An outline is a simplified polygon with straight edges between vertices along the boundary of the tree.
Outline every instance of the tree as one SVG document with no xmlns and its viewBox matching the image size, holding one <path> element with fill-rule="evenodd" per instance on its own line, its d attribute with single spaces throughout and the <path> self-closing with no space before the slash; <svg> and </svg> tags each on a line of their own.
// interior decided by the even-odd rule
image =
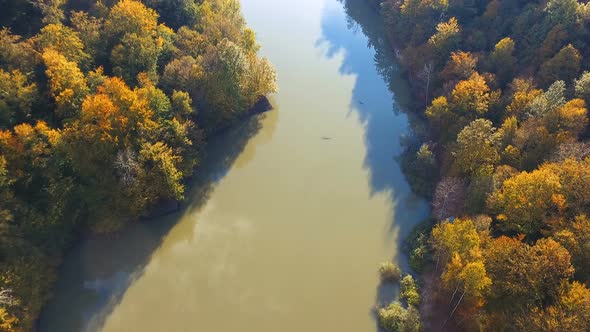
<svg viewBox="0 0 590 332">
<path fill-rule="evenodd" d="M 89 92 L 85 77 L 78 67 L 75 62 L 69 61 L 62 55 L 56 51 L 51 49 L 46 49 L 42 56 L 46 69 L 45 73 L 49 79 L 50 92 L 55 101 L 57 107 L 56 112 L 59 117 L 63 119 L 71 117 L 77 113 L 84 99 Z"/>
<path fill-rule="evenodd" d="M 557 54 L 561 47 L 566 44 L 567 41 L 570 37 L 568 33 L 567 27 L 561 24 L 557 24 L 551 28 L 544 40 L 542 44 L 537 51 L 538 63 L 542 63 L 556 54 Z"/>
<path fill-rule="evenodd" d="M 562 229 L 555 232 L 553 236 L 555 240 L 568 250 L 572 257 L 572 263 L 575 268 L 578 279 L 584 282 L 588 282 L 590 273 L 590 253 L 588 249 L 590 246 L 590 219 L 584 215 L 579 215 L 570 223 L 566 223 Z"/>
<path fill-rule="evenodd" d="M 556 303 L 546 308 L 534 308 L 528 317 L 520 319 L 516 324 L 521 328 L 529 329 L 537 331 L 586 331 L 590 329 L 590 290 L 584 285 L 574 281 L 572 284 L 565 284 L 560 291 L 560 296 Z"/>
<path fill-rule="evenodd" d="M 558 80 L 563 80 L 567 82 L 570 82 L 576 78 L 580 70 L 581 66 L 582 57 L 579 51 L 570 44 L 564 47 L 552 58 L 543 63 L 540 69 L 539 76 L 542 83 L 546 86 Z"/>
<path fill-rule="evenodd" d="M 518 127 L 514 141 L 515 154 L 513 159 L 518 162 L 511 165 L 520 169 L 529 170 L 533 170 L 549 157 L 557 144 L 558 143 L 555 136 L 551 134 L 542 121 L 532 118 L 525 121 Z"/>
<path fill-rule="evenodd" d="M 170 198 L 179 200 L 183 200 L 184 188 L 182 182 L 183 174 L 179 171 L 177 166 L 181 162 L 181 158 L 174 154 L 173 150 L 165 144 L 161 142 L 157 142 L 153 144 L 149 143 L 143 144 L 139 153 L 139 159 L 145 172 L 142 176 L 144 177 L 143 182 L 144 194 L 149 204 L 154 202 L 157 198 Z"/>
<path fill-rule="evenodd" d="M 585 159 L 590 156 L 590 143 L 586 142 L 568 142 L 559 145 L 553 155 L 552 161 L 557 162 L 561 162 L 567 159 L 572 159 L 580 161 Z"/>
<path fill-rule="evenodd" d="M 452 17 L 446 22 L 440 22 L 436 27 L 436 33 L 429 38 L 428 42 L 435 50 L 438 54 L 442 57 L 446 56 L 455 46 L 458 42 L 460 38 L 460 27 L 456 18 Z"/>
<path fill-rule="evenodd" d="M 564 105 L 548 115 L 545 120 L 548 129 L 557 136 L 558 141 L 562 142 L 571 141 L 577 141 L 578 137 L 582 134 L 588 124 L 588 111 L 584 100 L 580 99 L 572 99 Z"/>
<path fill-rule="evenodd" d="M 516 57 L 514 56 L 515 46 L 514 42 L 511 38 L 507 37 L 501 40 L 496 44 L 493 52 L 491 53 L 490 58 L 491 65 L 494 70 L 501 83 L 506 83 L 511 77 L 515 68 L 517 61 Z"/>
<path fill-rule="evenodd" d="M 462 121 L 459 121 L 459 115 L 453 111 L 446 97 L 440 96 L 433 100 L 431 105 L 426 109 L 425 113 L 432 125 L 432 128 L 439 141 L 446 142 L 453 140 L 462 127 L 459 127 Z"/>
<path fill-rule="evenodd" d="M 436 225 L 432 230 L 431 243 L 437 257 L 437 266 L 441 265 L 444 266 L 456 255 L 461 259 L 467 261 L 475 260 L 479 255 L 480 238 L 474 225 L 472 219 L 456 219 L 453 221 L 443 221 Z"/>
<path fill-rule="evenodd" d="M 67 0 L 35 0 L 34 3 L 41 11 L 43 15 L 42 23 L 47 24 L 59 24 L 64 20 L 65 16 L 62 8 L 65 4 Z"/>
<path fill-rule="evenodd" d="M 202 81 L 205 75 L 203 67 L 197 63 L 196 59 L 190 56 L 183 56 L 173 60 L 166 65 L 161 81 L 163 86 L 168 90 L 175 90 L 184 89 L 194 98 L 198 98 L 202 92 Z"/>
<path fill-rule="evenodd" d="M 207 41 L 205 36 L 200 33 L 185 26 L 180 27 L 174 36 L 175 54 L 175 58 L 180 58 L 184 56 L 188 56 L 196 58 L 204 54 L 206 50 L 207 45 Z"/>
<path fill-rule="evenodd" d="M 493 281 L 490 293 L 490 306 L 496 310 L 505 312 L 513 315 L 532 307 L 550 303 L 559 296 L 560 285 L 573 275 L 574 271 L 570 262 L 570 255 L 566 249 L 552 239 L 541 239 L 532 246 L 523 243 L 516 239 L 503 236 L 490 242 L 489 247 L 484 253 L 488 273 Z"/>
<path fill-rule="evenodd" d="M 378 311 L 379 324 L 387 331 L 392 332 L 419 332 L 422 328 L 420 320 L 420 316 L 418 310 L 412 307 L 405 309 L 399 302 L 395 301 L 384 308 L 380 308 Z"/>
<path fill-rule="evenodd" d="M 446 80 L 464 80 L 468 79 L 475 73 L 478 60 L 476 56 L 469 52 L 457 51 L 459 52 L 452 52 L 450 58 L 442 72 L 442 78 Z"/>
<path fill-rule="evenodd" d="M 552 215 L 556 213 L 559 209 L 563 208 L 563 196 L 560 191 L 561 187 L 559 176 L 553 172 L 547 169 L 540 169 L 529 173 L 524 171 L 518 175 L 508 179 L 503 183 L 502 188 L 494 191 L 489 197 L 488 204 L 492 210 L 497 213 L 497 218 L 500 222 L 500 226 L 503 230 L 535 235 L 546 225 Z"/>
<path fill-rule="evenodd" d="M 117 76 L 123 77 L 126 82 L 130 84 L 135 84 L 137 75 L 141 72 L 146 72 L 152 81 L 158 81 L 157 67 L 158 59 L 162 51 L 159 41 L 148 35 L 140 35 L 133 33 L 127 33 L 121 38 L 121 42 L 114 47 L 111 54 L 111 62 L 114 66 L 113 71 Z"/>
<path fill-rule="evenodd" d="M 21 36 L 12 34 L 8 28 L 0 28 L 0 61 L 2 68 L 8 71 L 19 70 L 21 73 L 26 74 L 33 72 L 35 70 L 35 66 L 40 62 L 40 58 L 33 48 L 33 44 L 30 39 L 26 40 L 22 40 Z"/>
<path fill-rule="evenodd" d="M 500 137 L 490 120 L 478 119 L 472 122 L 461 131 L 457 137 L 457 147 L 454 152 L 455 160 L 455 165 L 460 173 L 470 176 L 484 176 L 491 175 L 495 166 L 501 160 L 497 148 L 500 142 Z"/>
<path fill-rule="evenodd" d="M 218 127 L 220 122 L 231 120 L 236 116 L 246 110 L 249 105 L 244 90 L 246 86 L 245 78 L 248 72 L 248 61 L 247 56 L 240 47 L 228 39 L 224 39 L 217 45 L 217 49 L 211 51 L 205 55 L 205 62 L 203 66 L 205 73 L 204 84 L 206 100 L 208 100 L 208 105 L 203 111 L 207 122 L 214 127 Z"/>
<path fill-rule="evenodd" d="M 466 190 L 465 181 L 459 178 L 453 177 L 444 177 L 438 184 L 435 191 L 432 203 L 433 211 L 433 215 L 439 220 L 443 220 L 450 217 L 459 215 L 464 209 L 466 194 Z"/>
<path fill-rule="evenodd" d="M 568 216 L 571 218 L 581 214 L 585 214 L 590 215 L 590 158 L 579 161 L 572 159 L 567 159 L 561 163 L 554 163 L 544 164 L 540 169 L 546 170 L 555 174 L 559 177 L 561 186 L 560 190 L 565 198 Z"/>
<path fill-rule="evenodd" d="M 577 0 L 550 0 L 545 7 L 544 11 L 549 15 L 549 17 L 554 24 L 562 24 L 566 26 L 571 26 L 577 23 L 579 19 L 579 7 L 580 5 Z"/>
<path fill-rule="evenodd" d="M 450 314 L 449 318 L 451 318 L 466 296 L 467 296 L 472 303 L 477 303 L 483 300 L 492 283 L 492 279 L 489 278 L 483 261 L 479 260 L 466 263 L 457 276 L 452 277 L 448 274 L 443 274 L 443 282 L 448 283 L 456 283 L 457 287 L 462 289 L 462 293 Z M 458 280 L 450 280 L 454 277 Z M 452 304 L 453 299 L 452 297 L 451 302 Z"/>
<path fill-rule="evenodd" d="M 88 54 L 94 58 L 104 58 L 104 43 L 101 32 L 104 27 L 104 19 L 90 16 L 85 12 L 79 11 L 77 12 L 72 12 L 71 19 L 72 28 L 77 32 L 80 39 L 84 45 L 84 49 Z"/>
<path fill-rule="evenodd" d="M 513 92 L 511 101 L 505 110 L 510 114 L 516 116 L 518 119 L 523 120 L 528 116 L 527 112 L 530 108 L 531 103 L 532 103 L 539 97 L 543 95 L 543 91 L 539 89 L 535 89 L 531 82 L 526 80 L 520 79 L 515 79 L 511 85 L 511 89 Z"/>
<path fill-rule="evenodd" d="M 461 37 L 461 29 L 459 23 L 455 17 L 451 17 L 447 22 L 441 22 L 437 24 L 436 29 L 436 33 L 428 39 L 428 44 L 433 47 L 435 51 L 439 56 L 439 58 L 444 58 L 455 48 Z"/>
<path fill-rule="evenodd" d="M 0 69 L 0 128 L 4 127 L 8 127 L 24 121 L 30 117 L 32 112 L 33 106 L 38 98 L 38 91 L 36 83 L 29 83 L 29 78 L 22 74 L 19 70 L 15 70 L 10 73 Z"/>
<path fill-rule="evenodd" d="M 488 111 L 490 100 L 490 89 L 486 83 L 485 79 L 477 73 L 475 73 L 467 80 L 459 81 L 451 93 L 451 105 L 463 114 L 468 114 L 471 119 L 482 115 Z"/>
<path fill-rule="evenodd" d="M 420 300 L 420 295 L 418 289 L 412 276 L 410 275 L 405 275 L 401 281 L 400 298 L 406 301 L 406 303 L 409 305 L 407 306 L 418 307 Z"/>
<path fill-rule="evenodd" d="M 270 62 L 267 58 L 258 58 L 253 54 L 248 55 L 248 69 L 244 78 L 245 84 L 244 92 L 246 99 L 246 103 L 248 107 L 252 106 L 263 96 L 277 92 L 276 77 L 276 73 Z"/>
<path fill-rule="evenodd" d="M 49 49 L 51 49 L 62 55 L 67 61 L 71 61 L 81 66 L 86 66 L 90 60 L 90 56 L 84 51 L 84 45 L 77 32 L 61 24 L 49 24 L 42 28 L 40 32 L 34 39 L 37 50 L 42 53 Z"/>
<path fill-rule="evenodd" d="M 562 106 L 566 103 L 565 95 L 566 85 L 564 81 L 556 81 L 543 93 L 534 98 L 527 106 L 526 114 L 528 117 L 532 117 L 541 118 L 547 114 Z"/>
<path fill-rule="evenodd" d="M 139 1 L 129 0 L 124 0 L 116 3 L 110 11 L 108 16 L 105 21 L 104 30 L 105 36 L 111 40 L 111 45 L 122 38 L 126 34 L 135 34 L 139 36 L 144 36 L 156 30 L 157 25 L 158 15 L 153 9 L 148 8 Z"/>
<path fill-rule="evenodd" d="M 584 71 L 584 72 L 579 78 L 574 81 L 575 90 L 575 94 L 577 98 L 584 99 L 587 103 L 590 102 L 590 72 L 586 71 Z"/>
</svg>

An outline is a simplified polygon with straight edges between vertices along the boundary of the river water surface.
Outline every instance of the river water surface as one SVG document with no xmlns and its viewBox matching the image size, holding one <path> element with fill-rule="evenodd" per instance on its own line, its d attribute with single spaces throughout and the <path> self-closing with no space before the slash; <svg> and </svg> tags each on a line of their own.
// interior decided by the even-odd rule
<svg viewBox="0 0 590 332">
<path fill-rule="evenodd" d="M 380 35 L 366 37 L 376 31 L 369 24 L 379 25 L 377 16 L 356 0 L 353 12 L 361 26 L 348 16 L 343 4 L 335 0 L 242 0 L 242 9 L 248 25 L 256 31 L 263 53 L 276 67 L 280 92 L 271 98 L 275 110 L 246 121 L 212 140 L 207 155 L 193 183 L 184 208 L 177 214 L 135 225 L 115 236 L 88 240 L 73 249 L 64 262 L 53 300 L 46 308 L 39 323 L 40 331 L 122 331 L 283 332 L 376 331 L 372 309 L 381 297 L 377 269 L 380 262 L 392 259 L 403 264 L 399 249 L 404 236 L 428 213 L 426 203 L 413 196 L 395 158 L 401 153 L 400 138 L 409 131 L 408 119 L 397 106 L 404 93 L 391 94 L 390 89 L 404 91 L 390 73 L 392 67 L 373 46 Z"/>
</svg>

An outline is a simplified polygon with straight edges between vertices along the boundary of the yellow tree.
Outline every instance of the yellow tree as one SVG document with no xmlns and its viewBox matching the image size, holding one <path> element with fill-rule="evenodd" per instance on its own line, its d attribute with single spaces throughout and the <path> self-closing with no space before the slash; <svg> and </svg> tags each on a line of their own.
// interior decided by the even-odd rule
<svg viewBox="0 0 590 332">
<path fill-rule="evenodd" d="M 441 57 L 445 57 L 455 46 L 458 42 L 460 38 L 460 32 L 461 30 L 457 20 L 455 17 L 451 17 L 448 21 L 444 22 L 440 22 L 436 27 L 436 33 L 430 37 L 428 41 L 429 45 L 433 47 L 436 53 Z"/>
<path fill-rule="evenodd" d="M 530 314 L 520 319 L 517 323 L 518 328 L 529 329 L 535 331 L 586 331 L 590 330 L 590 290 L 583 284 L 574 281 L 572 284 L 563 284 L 558 301 L 547 308 L 534 308 Z"/>
<path fill-rule="evenodd" d="M 550 113 L 544 118 L 545 125 L 550 131 L 557 136 L 557 141 L 561 143 L 566 142 L 577 141 L 580 134 L 582 134 L 588 124 L 588 111 L 584 100 L 580 99 L 571 100 L 561 107 Z"/>
<path fill-rule="evenodd" d="M 590 252 L 588 249 L 590 246 L 590 219 L 585 215 L 579 215 L 571 222 L 566 222 L 562 229 L 558 230 L 553 234 L 553 238 L 568 250 L 572 256 L 572 262 L 575 268 L 578 279 L 584 282 L 590 281 Z"/>
<path fill-rule="evenodd" d="M 469 117 L 473 119 L 482 115 L 488 111 L 491 96 L 490 94 L 490 90 L 483 76 L 479 75 L 478 73 L 474 73 L 469 79 L 458 82 L 451 94 L 450 102 L 453 107 L 463 114 L 468 114 Z"/>
<path fill-rule="evenodd" d="M 145 35 L 155 30 L 157 26 L 158 14 L 153 9 L 147 8 L 142 2 L 131 0 L 124 0 L 116 3 L 111 10 L 105 21 L 105 35 L 112 40 L 119 40 L 124 34 L 133 33 L 139 35 Z"/>
<path fill-rule="evenodd" d="M 500 189 L 494 191 L 490 196 L 488 202 L 489 207 L 497 214 L 497 218 L 500 222 L 500 226 L 503 230 L 535 235 L 546 225 L 552 215 L 565 208 L 565 199 L 561 192 L 561 185 L 559 176 L 548 169 L 539 169 L 530 173 L 523 172 L 505 181 Z"/>
<path fill-rule="evenodd" d="M 46 69 L 45 73 L 49 79 L 49 85 L 51 94 L 55 101 L 57 107 L 56 112 L 59 117 L 64 119 L 72 117 L 78 112 L 83 100 L 89 92 L 86 79 L 78 67 L 75 62 L 67 60 L 63 55 L 52 49 L 46 49 L 42 56 Z"/>
<path fill-rule="evenodd" d="M 78 65 L 82 66 L 86 66 L 90 60 L 90 56 L 84 51 L 84 45 L 77 32 L 68 27 L 61 24 L 49 24 L 42 28 L 38 35 L 33 38 L 37 49 L 39 52 L 43 52 L 47 49 L 51 49 L 62 55 L 69 61 L 74 62 Z"/>
<path fill-rule="evenodd" d="M 541 239 L 531 246 L 516 239 L 503 236 L 489 242 L 484 252 L 486 268 L 493 282 L 489 295 L 489 308 L 507 315 L 505 319 L 509 320 L 520 315 L 533 307 L 551 303 L 559 297 L 560 285 L 572 277 L 574 271 L 570 263 L 571 256 L 565 248 L 552 239 Z"/>
<path fill-rule="evenodd" d="M 443 79 L 448 80 L 464 80 L 469 78 L 474 73 L 475 73 L 478 60 L 472 53 L 468 52 L 459 51 L 457 52 L 452 52 L 449 60 L 446 65 L 441 74 Z"/>
</svg>

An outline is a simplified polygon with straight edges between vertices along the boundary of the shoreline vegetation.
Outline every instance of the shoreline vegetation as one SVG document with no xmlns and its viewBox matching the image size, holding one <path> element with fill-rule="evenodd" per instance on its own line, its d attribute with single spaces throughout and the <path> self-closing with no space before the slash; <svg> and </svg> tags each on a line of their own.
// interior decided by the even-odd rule
<svg viewBox="0 0 590 332">
<path fill-rule="evenodd" d="M 402 167 L 414 191 L 432 202 L 432 217 L 417 227 L 406 243 L 410 265 L 419 278 L 419 315 L 405 296 L 378 310 L 378 322 L 386 331 L 414 331 L 425 330 L 448 331 L 478 330 L 507 331 L 590 331 L 590 253 L 590 149 L 587 105 L 590 99 L 590 4 L 574 0 L 526 1 L 488 0 L 469 1 L 449 0 L 360 0 L 368 3 L 380 13 L 387 36 L 395 47 L 390 48 L 410 84 L 414 101 L 410 111 L 426 119 L 428 129 L 417 131 L 415 140 L 410 140 L 402 160 Z M 398 268 L 387 264 L 379 270 L 385 277 L 398 275 Z"/>
<path fill-rule="evenodd" d="M 264 96 L 276 91 L 275 72 L 268 60 L 257 55 L 259 48 L 253 31 L 246 26 L 237 0 L 122 1 L 64 0 L 8 0 L 3 3 L 0 17 L 0 331 L 27 331 L 32 329 L 43 305 L 49 299 L 62 254 L 85 232 L 106 233 L 115 231 L 150 214 L 171 212 L 184 199 L 186 179 L 198 171 L 206 140 L 247 116 L 269 110 L 270 104 Z"/>
</svg>

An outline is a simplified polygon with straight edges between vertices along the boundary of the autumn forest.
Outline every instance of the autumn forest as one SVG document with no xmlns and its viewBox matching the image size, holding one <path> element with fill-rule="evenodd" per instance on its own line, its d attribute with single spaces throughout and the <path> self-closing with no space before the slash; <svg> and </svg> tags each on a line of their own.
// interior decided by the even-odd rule
<svg viewBox="0 0 590 332">
<path fill-rule="evenodd" d="M 251 14 L 264 0 L 0 0 L 0 330 L 13 332 L 38 330 L 40 314 L 58 291 L 55 285 L 67 254 L 88 237 L 112 237 L 171 210 L 185 213 L 176 222 L 191 230 L 167 247 L 168 228 L 141 257 L 144 261 L 82 284 L 94 296 L 89 307 L 105 307 L 108 314 L 126 305 L 141 313 L 141 299 L 129 304 L 122 300 L 137 280 L 159 277 L 149 262 L 153 256 L 182 270 L 157 281 L 169 293 L 177 280 L 183 296 L 167 299 L 201 320 L 187 303 L 200 301 L 228 309 L 222 320 L 240 325 L 242 331 L 267 331 L 241 322 L 270 323 L 291 321 L 284 331 L 309 330 L 296 324 L 319 319 L 314 305 L 327 298 L 333 301 L 322 316 L 334 324 L 333 313 L 365 326 L 367 320 L 380 331 L 590 331 L 590 3 L 580 0 L 319 0 L 283 9 L 260 18 Z M 211 151 L 208 146 L 217 136 L 236 141 L 220 150 L 223 169 L 208 175 L 208 189 L 191 193 L 191 179 L 199 179 Z M 374 278 L 378 283 L 376 300 L 361 287 Z M 246 24 L 244 1 L 263 37 Z M 345 311 L 351 299 L 375 303 Z M 172 258 L 190 257 L 190 266 L 178 266 Z M 107 283 L 123 275 L 128 279 L 114 286 Z M 374 265 L 376 259 L 385 262 L 370 271 L 362 263 Z M 396 295 L 386 300 L 379 295 L 385 289 Z M 278 105 L 272 116 L 261 115 L 272 106 Z M 298 296 L 278 296 L 286 288 Z M 266 319 L 245 314 L 260 310 Z M 278 89 L 277 76 L 286 78 Z M 190 207 L 197 200 L 206 207 Z M 195 288 L 198 295 L 183 297 Z M 232 295 L 223 303 L 224 290 Z M 238 138 L 243 127 L 251 131 Z"/>
<path fill-rule="evenodd" d="M 421 301 L 402 309 L 396 303 L 380 312 L 381 324 L 393 331 L 435 330 L 534 331 L 590 331 L 590 292 L 588 288 L 590 263 L 590 149 L 587 105 L 590 101 L 590 5 L 580 0 L 522 1 L 388 0 L 372 4 L 381 14 L 394 53 L 412 86 L 415 112 L 422 115 L 427 124 L 408 145 L 403 164 L 413 189 L 432 200 L 432 219 L 416 229 L 408 242 L 411 266 L 420 275 Z M 412 321 L 412 307 L 419 307 L 423 326 Z"/>
</svg>

